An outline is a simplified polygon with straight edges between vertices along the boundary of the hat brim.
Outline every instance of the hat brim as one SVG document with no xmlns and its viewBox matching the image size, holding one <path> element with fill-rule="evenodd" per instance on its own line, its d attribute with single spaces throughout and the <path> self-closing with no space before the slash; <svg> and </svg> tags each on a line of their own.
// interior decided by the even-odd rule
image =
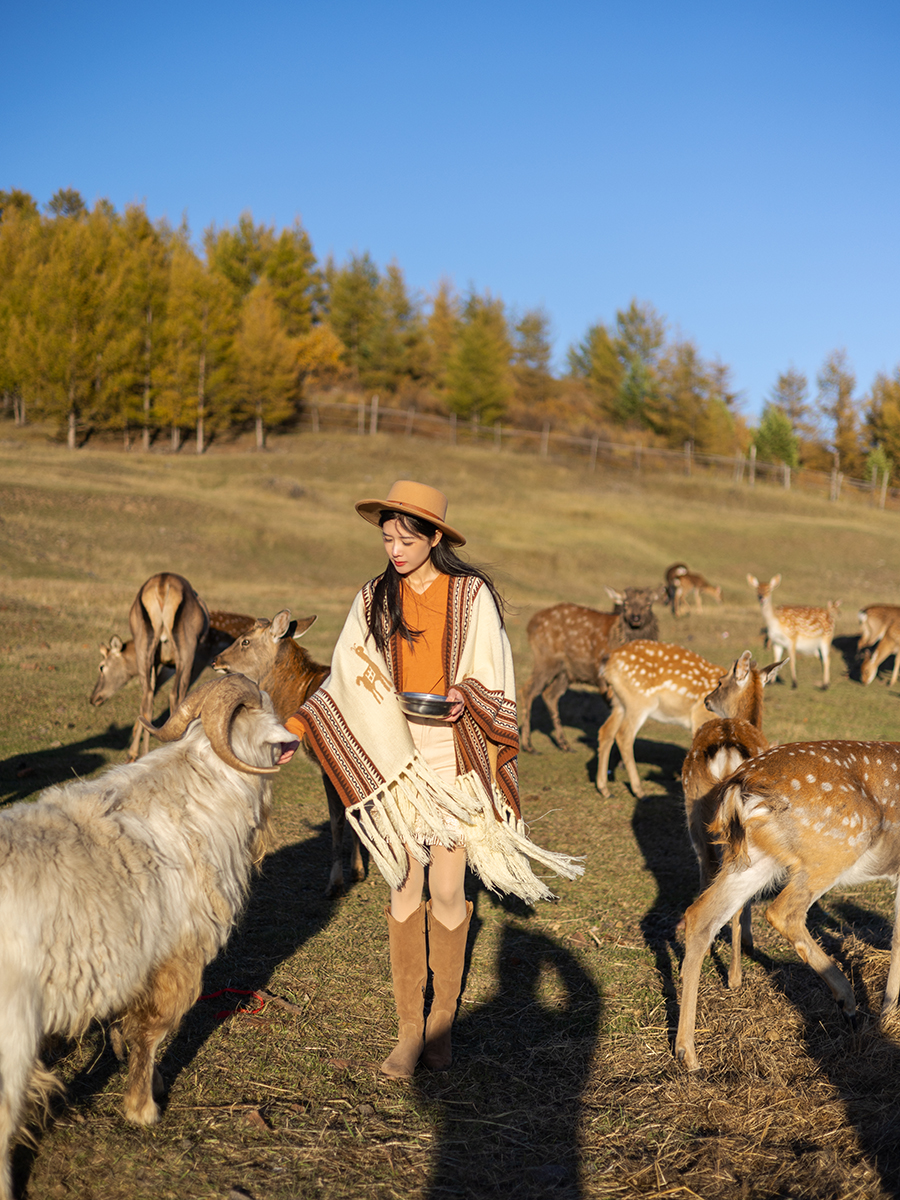
<svg viewBox="0 0 900 1200">
<path fill-rule="evenodd" d="M 385 499 L 366 499 L 355 504 L 356 510 L 363 519 L 375 526 L 379 525 L 381 512 L 386 510 L 406 514 L 427 521 L 441 531 L 448 540 L 455 545 L 462 546 L 466 544 L 466 539 L 461 533 L 431 513 L 419 507 L 400 501 L 389 501 Z"/>
</svg>

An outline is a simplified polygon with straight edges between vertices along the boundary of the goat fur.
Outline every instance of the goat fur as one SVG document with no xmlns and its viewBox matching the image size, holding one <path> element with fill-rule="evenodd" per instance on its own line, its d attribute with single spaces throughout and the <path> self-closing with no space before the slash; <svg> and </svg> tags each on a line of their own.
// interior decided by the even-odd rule
<svg viewBox="0 0 900 1200">
<path fill-rule="evenodd" d="M 78 781 L 47 789 L 34 801 L 18 803 L 0 812 L 0 1145 L 0 1200 L 12 1200 L 9 1146 L 20 1135 L 29 1095 L 48 1096 L 53 1079 L 38 1061 L 42 1040 L 49 1035 L 78 1036 L 95 1019 L 120 1018 L 122 1035 L 129 1048 L 129 1071 L 124 1103 L 125 1117 L 138 1124 L 155 1124 L 160 1114 L 152 1092 L 159 1082 L 153 1059 L 160 1040 L 174 1029 L 199 995 L 202 972 L 226 941 L 247 894 L 252 865 L 262 857 L 269 821 L 272 764 L 286 759 L 297 741 L 276 721 L 269 698 L 242 677 L 208 684 L 186 700 L 207 721 L 204 703 L 226 684 L 245 695 L 228 714 L 227 741 L 237 760 L 266 774 L 250 774 L 226 764 L 215 752 L 201 720 L 193 720 L 179 741 L 162 746 L 138 761 L 110 769 L 93 781 Z"/>
</svg>

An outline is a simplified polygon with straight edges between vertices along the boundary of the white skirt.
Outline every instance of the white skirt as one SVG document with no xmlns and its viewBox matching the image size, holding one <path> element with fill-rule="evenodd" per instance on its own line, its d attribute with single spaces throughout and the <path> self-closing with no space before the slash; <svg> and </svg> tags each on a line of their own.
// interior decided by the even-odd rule
<svg viewBox="0 0 900 1200">
<path fill-rule="evenodd" d="M 445 782 L 452 784 L 457 779 L 457 770 L 452 723 L 419 717 L 407 717 L 410 732 L 418 754 L 432 771 Z M 451 814 L 447 812 L 444 823 L 445 831 L 457 845 L 464 844 L 463 828 L 458 820 Z M 417 843 L 424 845 L 441 844 L 436 836 L 427 834 L 417 819 L 411 821 Z"/>
</svg>

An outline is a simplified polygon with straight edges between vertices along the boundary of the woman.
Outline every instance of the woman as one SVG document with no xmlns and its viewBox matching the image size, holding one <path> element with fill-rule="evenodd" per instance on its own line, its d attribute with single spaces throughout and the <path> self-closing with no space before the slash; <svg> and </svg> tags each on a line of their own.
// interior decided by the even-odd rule
<svg viewBox="0 0 900 1200">
<path fill-rule="evenodd" d="M 455 551 L 466 539 L 445 521 L 448 500 L 440 491 L 418 483 L 399 480 L 384 499 L 362 500 L 355 507 L 364 520 L 380 527 L 389 565 L 383 574 L 365 585 L 357 596 L 334 651 L 330 677 L 286 725 L 305 736 L 347 805 L 347 816 L 391 886 L 387 916 L 393 984 L 400 1028 L 398 1044 L 380 1069 L 392 1078 L 410 1077 L 420 1057 L 431 1069 L 447 1069 L 452 1057 L 450 1032 L 460 992 L 471 906 L 464 897 L 466 863 L 495 891 L 515 893 L 529 902 L 553 896 L 528 864 L 528 855 L 570 879 L 584 869 L 569 856 L 542 850 L 528 839 L 519 809 L 516 763 L 518 736 L 512 657 L 502 618 L 502 603 L 487 573 L 463 561 Z M 453 706 L 442 720 L 404 716 L 397 693 L 412 691 L 445 695 Z M 433 974 L 434 998 L 426 1023 L 423 1019 L 424 988 L 429 966 Z M 426 866 L 430 900 L 422 901 Z"/>
</svg>

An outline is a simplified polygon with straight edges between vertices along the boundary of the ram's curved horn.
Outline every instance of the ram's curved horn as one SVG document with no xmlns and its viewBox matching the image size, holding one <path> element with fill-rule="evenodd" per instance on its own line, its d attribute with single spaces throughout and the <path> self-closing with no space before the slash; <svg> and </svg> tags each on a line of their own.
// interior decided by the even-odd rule
<svg viewBox="0 0 900 1200">
<path fill-rule="evenodd" d="M 158 728 L 150 726 L 150 731 L 156 735 L 161 741 L 168 742 L 180 739 L 185 732 L 189 724 L 199 716 L 206 697 L 214 686 L 220 681 L 214 680 L 191 692 L 169 718 L 164 725 Z"/>
<path fill-rule="evenodd" d="M 225 764 L 243 773 L 259 775 L 275 774 L 281 769 L 277 766 L 259 767 L 247 763 L 238 758 L 231 747 L 230 734 L 234 715 L 239 707 L 262 708 L 261 692 L 256 684 L 243 675 L 237 674 L 226 676 L 206 686 L 200 710 L 204 730 L 215 753 Z"/>
</svg>

